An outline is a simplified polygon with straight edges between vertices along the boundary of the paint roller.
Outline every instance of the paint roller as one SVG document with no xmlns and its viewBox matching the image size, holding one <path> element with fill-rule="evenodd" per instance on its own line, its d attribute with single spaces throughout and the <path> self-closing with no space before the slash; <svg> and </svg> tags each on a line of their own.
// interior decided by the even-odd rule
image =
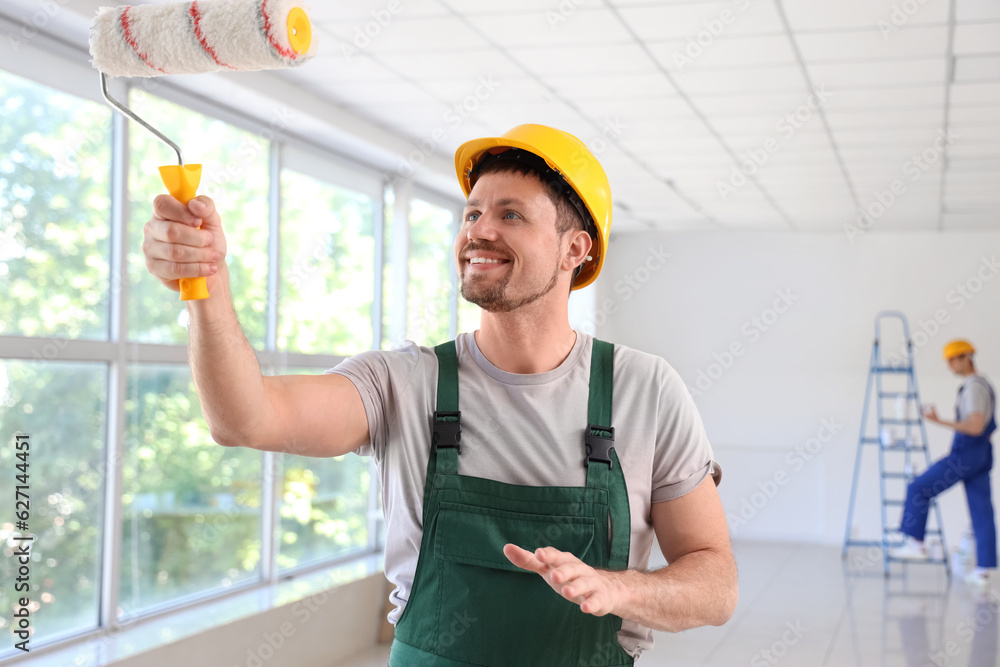
<svg viewBox="0 0 1000 667">
<path fill-rule="evenodd" d="M 307 14 L 298 0 L 203 0 L 194 2 L 101 8 L 91 26 L 90 48 L 94 66 L 100 70 L 102 93 L 111 106 L 150 131 L 176 153 L 178 164 L 159 167 L 160 175 L 169 193 L 186 205 L 196 194 L 201 177 L 201 164 L 185 164 L 179 146 L 110 95 L 108 76 L 145 77 L 225 71 L 252 71 L 298 66 L 311 57 L 311 25 Z M 180 300 L 203 299 L 209 297 L 205 277 L 180 279 Z"/>
</svg>

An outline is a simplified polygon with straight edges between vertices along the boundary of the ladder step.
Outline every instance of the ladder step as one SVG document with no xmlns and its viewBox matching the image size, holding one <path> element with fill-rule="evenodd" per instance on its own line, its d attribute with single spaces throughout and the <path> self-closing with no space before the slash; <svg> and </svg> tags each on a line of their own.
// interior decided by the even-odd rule
<svg viewBox="0 0 1000 667">
<path fill-rule="evenodd" d="M 883 472 L 882 475 L 883 478 L 904 479 L 908 479 L 914 476 L 906 473 L 898 472 Z"/>
<path fill-rule="evenodd" d="M 900 499 L 887 499 L 882 501 L 883 505 L 892 506 L 901 506 L 904 504 L 904 500 Z"/>
<path fill-rule="evenodd" d="M 871 437 L 862 437 L 859 441 L 863 444 L 880 444 L 879 438 Z"/>
<path fill-rule="evenodd" d="M 939 529 L 925 529 L 925 535 L 943 535 L 942 531 Z M 884 533 L 900 533 L 899 528 L 884 527 L 883 530 Z M 896 545 L 890 545 L 893 546 L 898 546 Z"/>
<path fill-rule="evenodd" d="M 893 445 L 884 446 L 881 448 L 885 451 L 927 451 L 927 445 L 923 444 L 908 446 L 904 444 L 900 445 L 893 444 Z"/>
<path fill-rule="evenodd" d="M 915 392 L 880 392 L 879 395 L 880 398 L 896 398 L 900 397 L 911 398 L 918 398 L 918 394 Z"/>
<path fill-rule="evenodd" d="M 883 542 L 875 540 L 857 540 L 853 539 L 846 542 L 845 544 L 847 547 L 856 546 L 874 546 L 881 547 Z"/>
<path fill-rule="evenodd" d="M 941 559 L 934 559 L 918 560 L 902 558 L 895 558 L 890 555 L 886 555 L 885 558 L 890 562 L 899 562 L 920 565 L 932 564 L 933 565 L 949 565 L 948 561 Z"/>
<path fill-rule="evenodd" d="M 917 425 L 921 424 L 922 420 L 918 419 L 904 419 L 888 418 L 884 418 L 880 420 L 880 424 L 899 425 Z"/>
<path fill-rule="evenodd" d="M 874 366 L 870 369 L 874 372 L 885 373 L 908 373 L 912 372 L 912 367 L 908 366 Z"/>
</svg>

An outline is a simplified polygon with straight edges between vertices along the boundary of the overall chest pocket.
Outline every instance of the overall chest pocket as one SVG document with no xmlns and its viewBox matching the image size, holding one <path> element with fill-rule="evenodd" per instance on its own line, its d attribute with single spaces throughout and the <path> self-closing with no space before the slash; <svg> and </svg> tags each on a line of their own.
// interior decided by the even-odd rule
<svg viewBox="0 0 1000 667">
<path fill-rule="evenodd" d="M 550 546 L 573 554 L 585 562 L 593 561 L 591 550 L 594 539 L 594 517 L 581 516 L 536 514 L 472 506 L 446 502 L 441 504 L 438 519 L 438 538 L 435 542 L 435 557 L 442 560 L 518 572 L 524 572 L 509 561 L 503 553 L 503 545 L 511 543 L 530 551 L 539 547 Z"/>
<path fill-rule="evenodd" d="M 599 626 L 607 620 L 587 616 L 580 611 L 578 605 L 561 597 L 539 575 L 516 567 L 503 555 L 503 545 L 512 543 L 528 550 L 548 545 L 572 553 L 586 562 L 600 559 L 595 546 L 595 518 L 586 516 L 536 514 L 452 503 L 442 503 L 438 512 L 433 554 L 437 578 L 437 632 L 434 638 L 437 650 L 469 664 L 496 667 L 515 665 L 576 665 L 581 657 L 593 653 L 589 645 L 599 633 Z"/>
</svg>

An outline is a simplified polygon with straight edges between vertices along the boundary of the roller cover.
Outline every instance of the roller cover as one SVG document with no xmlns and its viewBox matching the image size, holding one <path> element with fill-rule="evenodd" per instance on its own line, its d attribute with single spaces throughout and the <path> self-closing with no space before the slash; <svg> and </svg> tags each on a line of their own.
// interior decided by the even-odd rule
<svg viewBox="0 0 1000 667">
<path fill-rule="evenodd" d="M 169 74 L 186 74 L 236 70 L 245 71 L 282 68 L 299 65 L 311 57 L 309 21 L 300 0 L 202 0 L 197 2 L 101 8 L 92 25 L 91 36 L 91 52 L 94 66 L 109 76 L 148 77 Z"/>
</svg>

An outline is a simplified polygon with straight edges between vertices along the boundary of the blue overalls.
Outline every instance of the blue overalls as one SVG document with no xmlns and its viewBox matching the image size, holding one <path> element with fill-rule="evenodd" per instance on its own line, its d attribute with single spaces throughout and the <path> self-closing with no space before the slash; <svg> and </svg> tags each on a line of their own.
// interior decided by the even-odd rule
<svg viewBox="0 0 1000 667">
<path fill-rule="evenodd" d="M 988 389 L 994 408 L 982 433 L 978 437 L 956 432 L 950 453 L 912 481 L 908 488 L 900 530 L 905 534 L 923 542 L 925 533 L 930 500 L 959 481 L 964 482 L 969 509 L 977 546 L 977 565 L 982 568 L 995 568 L 997 564 L 996 532 L 989 475 L 993 462 L 992 445 L 989 438 L 996 429 L 994 389 L 984 380 L 979 379 Z M 959 402 L 956 406 L 956 421 L 962 421 L 968 416 L 961 413 Z M 959 397 L 967 385 L 959 389 Z"/>
</svg>

